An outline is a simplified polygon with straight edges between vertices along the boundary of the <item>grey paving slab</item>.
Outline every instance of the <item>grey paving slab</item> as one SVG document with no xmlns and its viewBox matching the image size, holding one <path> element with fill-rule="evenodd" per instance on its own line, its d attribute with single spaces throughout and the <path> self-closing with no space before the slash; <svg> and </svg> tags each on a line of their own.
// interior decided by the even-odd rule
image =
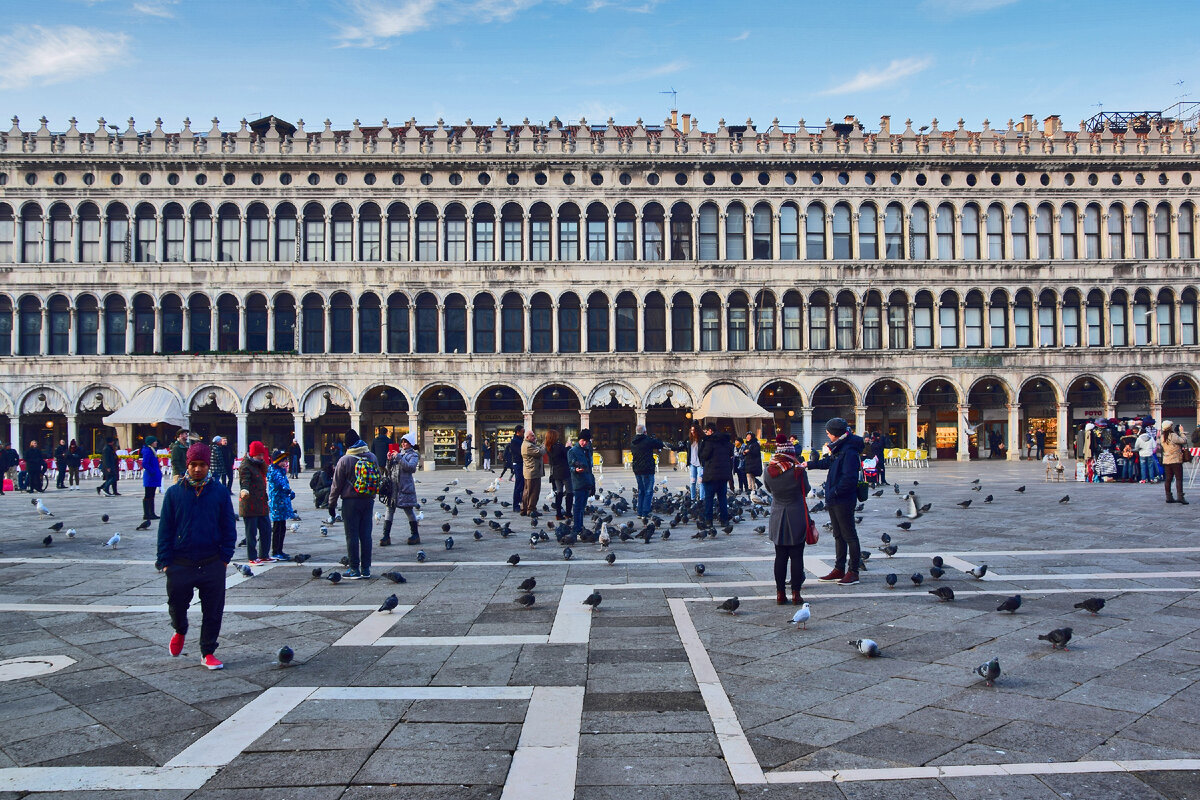
<svg viewBox="0 0 1200 800">
<path fill-rule="evenodd" d="M 323 785 L 344 787 L 348 784 L 373 752 L 366 749 L 349 749 L 276 752 L 251 752 L 240 755 L 205 784 L 204 789 L 272 787 L 301 787 Z"/>
<path fill-rule="evenodd" d="M 578 763 L 577 786 L 634 786 L 657 785 L 684 786 L 695 784 L 712 784 L 733 783 L 722 759 L 714 757 L 589 757 L 581 754 Z"/>
<path fill-rule="evenodd" d="M 398 783 L 467 785 L 476 784 L 502 785 L 508 772 L 512 756 L 508 752 L 488 751 L 463 751 L 441 750 L 432 758 L 429 753 L 390 749 L 375 751 L 354 777 L 353 782 L 359 784 L 394 784 Z"/>
</svg>

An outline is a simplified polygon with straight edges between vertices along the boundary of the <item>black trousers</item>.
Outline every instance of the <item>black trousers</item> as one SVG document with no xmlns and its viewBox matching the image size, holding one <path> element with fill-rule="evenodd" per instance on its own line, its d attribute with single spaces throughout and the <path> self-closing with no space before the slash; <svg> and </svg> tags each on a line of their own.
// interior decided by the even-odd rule
<svg viewBox="0 0 1200 800">
<path fill-rule="evenodd" d="M 154 498 L 158 487 L 149 486 L 144 487 L 143 510 L 143 520 L 151 520 L 156 516 L 154 510 Z"/>
<path fill-rule="evenodd" d="M 200 646 L 202 656 L 211 654 L 215 652 L 221 627 L 225 597 L 225 565 L 218 559 L 203 566 L 169 566 L 166 570 L 166 586 L 170 619 L 174 630 L 181 635 L 186 635 L 189 627 L 187 612 L 195 592 L 199 591 L 202 615 Z"/>
<path fill-rule="evenodd" d="M 569 485 L 569 479 L 566 481 L 556 481 L 552 478 L 551 483 L 553 488 L 554 498 L 554 504 L 556 517 L 564 515 L 571 516 L 573 512 L 573 504 L 574 494 Z M 564 512 L 563 503 L 564 497 L 566 502 L 565 510 Z"/>
<path fill-rule="evenodd" d="M 835 569 L 847 572 L 857 572 L 861 558 L 860 546 L 854 520 L 855 508 L 855 503 L 846 504 L 839 503 L 835 504 L 827 504 L 835 542 Z"/>
<path fill-rule="evenodd" d="M 283 545 L 286 532 L 286 520 L 272 520 L 271 537 L 271 549 L 270 554 L 273 556 L 283 553 Z"/>
<path fill-rule="evenodd" d="M 56 488 L 66 488 L 65 483 L 67 475 L 66 461 L 56 461 L 56 469 L 57 473 L 56 478 Z"/>
<path fill-rule="evenodd" d="M 789 561 L 791 565 L 791 587 L 794 592 L 799 592 L 805 578 L 803 559 L 805 545 L 803 543 L 796 545 L 775 545 L 774 573 L 775 583 L 778 592 L 784 592 L 787 584 L 786 580 Z"/>
</svg>

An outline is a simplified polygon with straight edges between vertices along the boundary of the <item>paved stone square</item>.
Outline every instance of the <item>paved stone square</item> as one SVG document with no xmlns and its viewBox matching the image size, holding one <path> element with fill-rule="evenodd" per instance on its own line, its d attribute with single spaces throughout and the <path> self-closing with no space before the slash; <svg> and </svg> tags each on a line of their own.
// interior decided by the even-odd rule
<svg viewBox="0 0 1200 800">
<path fill-rule="evenodd" d="M 569 562 L 553 542 L 529 548 L 529 522 L 500 507 L 515 532 L 509 539 L 473 522 L 472 498 L 484 497 L 494 474 L 456 471 L 419 473 L 425 564 L 415 562 L 415 547 L 376 548 L 373 573 L 400 570 L 408 582 L 313 580 L 311 568 L 334 569 L 345 548 L 339 525 L 322 538 L 306 480 L 296 481 L 299 530 L 287 536 L 287 552 L 313 554 L 306 565 L 276 564 L 246 579 L 230 568 L 219 673 L 199 667 L 197 607 L 183 657 L 170 658 L 163 578 L 154 571 L 155 532 L 140 532 L 140 486 L 123 482 L 121 498 L 96 498 L 92 480 L 79 492 L 51 491 L 42 498 L 56 517 L 41 520 L 24 493 L 0 497 L 0 798 L 507 798 L 863 798 L 901 794 L 925 798 L 1200 798 L 1200 505 L 1167 506 L 1160 486 L 1045 483 L 1038 463 L 940 462 L 927 469 L 891 469 L 889 477 L 934 506 L 906 532 L 896 528 L 898 499 L 890 487 L 865 505 L 859 537 L 873 555 L 859 585 L 841 588 L 814 581 L 833 563 L 831 534 L 806 553 L 812 620 L 800 630 L 774 601 L 770 545 L 748 517 L 716 540 L 694 541 L 695 525 L 677 526 L 669 541 L 614 543 L 612 567 L 596 545 L 578 544 Z M 628 471 L 606 470 L 600 486 L 629 496 L 635 483 Z M 1003 670 L 995 688 L 985 687 L 972 669 L 996 655 Z M 514 604 L 519 582 L 536 576 L 536 604 L 528 610 Z M 1036 636 L 1069 625 L 1075 633 L 1065 652 Z M 847 644 L 863 637 L 878 641 L 883 657 L 866 659 Z M 1109 600 L 1097 617 L 1072 606 L 1090 595 Z M 996 604 L 1016 592 L 1024 599 L 1017 614 L 997 613 Z M 718 602 L 735 594 L 743 601 L 736 616 L 717 611 Z M 437 508 L 442 495 L 464 500 L 454 518 Z M 893 559 L 875 549 L 886 531 L 900 547 Z M 928 569 L 935 554 L 945 559 L 946 576 L 932 582 Z M 581 604 L 594 587 L 605 597 L 596 614 Z M 284 643 L 297 653 L 287 669 L 273 662 Z M 394 591 L 400 604 L 391 616 L 375 610 Z M 941 604 L 928 591 L 951 586 L 956 599 Z M 53 521 L 65 522 L 48 549 L 41 542 Z M 671 492 L 683 486 L 684 472 L 666 472 Z M 446 551 L 442 523 L 449 521 L 456 545 Z M 116 551 L 101 546 L 116 530 L 123 535 Z M 964 571 L 984 564 L 989 572 L 979 581 Z M 497 494 L 511 502 L 511 482 L 503 481 Z"/>
</svg>

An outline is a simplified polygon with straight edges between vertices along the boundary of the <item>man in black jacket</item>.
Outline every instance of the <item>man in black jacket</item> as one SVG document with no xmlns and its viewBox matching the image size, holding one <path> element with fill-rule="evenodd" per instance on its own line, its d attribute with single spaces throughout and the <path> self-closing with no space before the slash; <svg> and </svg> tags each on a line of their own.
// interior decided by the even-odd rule
<svg viewBox="0 0 1200 800">
<path fill-rule="evenodd" d="M 514 430 L 514 434 L 506 448 L 505 453 L 506 464 L 510 466 L 513 472 L 514 486 L 512 508 L 519 512 L 525 487 L 525 482 L 521 449 L 523 443 L 525 430 L 523 425 L 518 425 Z"/>
<path fill-rule="evenodd" d="M 829 514 L 835 540 L 835 565 L 832 571 L 818 580 L 827 582 L 836 582 L 840 585 L 853 585 L 859 582 L 858 571 L 861 555 L 854 519 L 857 496 L 858 476 L 861 468 L 864 440 L 850 432 L 846 419 L 834 418 L 826 423 L 830 452 L 827 456 L 809 461 L 808 469 L 828 469 L 825 487 L 825 504 Z"/>
<path fill-rule="evenodd" d="M 639 517 L 647 517 L 651 514 L 656 464 L 654 458 L 655 453 L 665 448 L 665 444 L 660 440 L 647 434 L 645 425 L 641 424 L 637 426 L 637 432 L 631 442 L 632 468 L 637 484 L 636 510 Z"/>
<path fill-rule="evenodd" d="M 119 496 L 117 489 L 117 484 L 119 477 L 119 466 L 116 451 L 117 442 L 115 437 L 108 436 L 101 454 L 101 467 L 104 480 L 102 484 L 97 487 L 97 495 L 104 494 L 108 496 Z"/>
<path fill-rule="evenodd" d="M 385 465 L 387 461 L 389 446 L 395 444 L 388 434 L 387 428 L 379 427 L 376 435 L 371 444 L 371 452 L 376 456 L 376 462 L 380 465 Z"/>
<path fill-rule="evenodd" d="M 27 475 L 27 488 L 29 493 L 44 491 L 41 481 L 46 470 L 45 456 L 41 450 L 38 443 L 35 439 L 30 444 L 24 455 Z"/>
<path fill-rule="evenodd" d="M 54 457 L 56 465 L 56 488 L 61 489 L 66 488 L 65 481 L 67 474 L 67 443 L 65 438 L 61 440 L 54 452 Z"/>
<path fill-rule="evenodd" d="M 729 525 L 729 517 L 727 498 L 727 489 L 732 473 L 733 446 L 728 434 L 717 431 L 714 423 L 708 422 L 705 426 L 705 438 L 699 449 L 699 456 L 703 472 L 704 496 L 704 525 L 712 528 L 714 500 L 717 501 L 720 519 L 723 526 Z"/>
</svg>

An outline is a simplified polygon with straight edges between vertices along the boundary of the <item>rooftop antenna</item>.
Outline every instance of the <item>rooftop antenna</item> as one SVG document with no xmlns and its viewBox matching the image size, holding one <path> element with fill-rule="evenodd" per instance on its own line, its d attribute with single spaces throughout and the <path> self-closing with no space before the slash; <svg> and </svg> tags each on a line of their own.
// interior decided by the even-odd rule
<svg viewBox="0 0 1200 800">
<path fill-rule="evenodd" d="M 661 91 L 658 93 L 666 95 L 669 94 L 672 98 L 672 104 L 670 110 L 675 111 L 677 110 L 677 91 L 671 88 L 666 91 Z"/>
</svg>

